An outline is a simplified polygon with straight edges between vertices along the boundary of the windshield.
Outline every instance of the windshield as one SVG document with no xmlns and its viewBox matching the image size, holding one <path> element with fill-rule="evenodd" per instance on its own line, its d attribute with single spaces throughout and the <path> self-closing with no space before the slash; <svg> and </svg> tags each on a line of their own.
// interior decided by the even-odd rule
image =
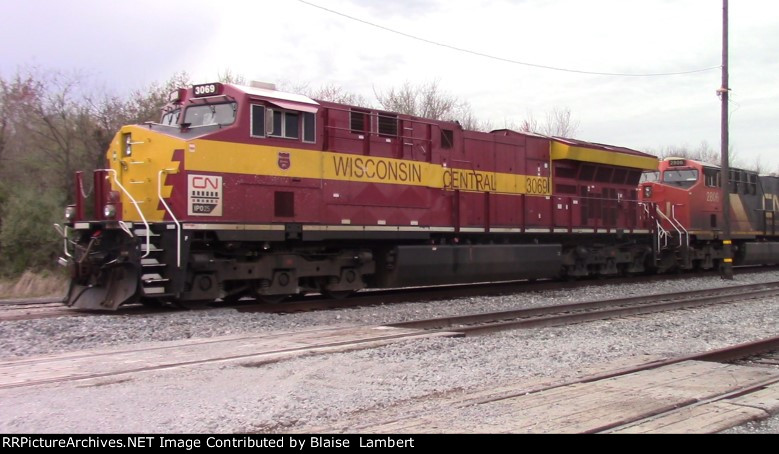
<svg viewBox="0 0 779 454">
<path fill-rule="evenodd" d="M 698 181 L 698 169 L 675 169 L 673 170 L 667 170 L 663 172 L 663 182 L 669 184 L 676 185 L 682 187 L 691 187 Z"/>
<path fill-rule="evenodd" d="M 204 126 L 216 124 L 224 125 L 231 124 L 235 121 L 237 103 L 210 104 L 193 106 L 186 108 L 184 123 L 188 123 L 190 127 Z"/>
<path fill-rule="evenodd" d="M 180 109 L 176 109 L 171 111 L 170 111 L 163 114 L 160 124 L 171 126 L 177 125 L 180 113 Z"/>
<path fill-rule="evenodd" d="M 659 171 L 648 171 L 642 173 L 639 184 L 640 183 L 649 182 L 654 182 L 659 180 L 660 175 Z"/>
</svg>

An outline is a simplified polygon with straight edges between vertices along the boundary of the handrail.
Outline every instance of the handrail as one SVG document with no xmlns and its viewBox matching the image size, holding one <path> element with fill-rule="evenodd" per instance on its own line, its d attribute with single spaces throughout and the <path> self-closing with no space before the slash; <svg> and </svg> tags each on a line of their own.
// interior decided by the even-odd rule
<svg viewBox="0 0 779 454">
<path fill-rule="evenodd" d="M 162 195 L 162 174 L 170 172 L 177 169 L 161 169 L 158 174 L 158 197 L 160 201 L 166 210 L 170 215 L 176 225 L 177 241 L 177 267 L 180 268 L 181 266 L 181 227 L 180 223 L 175 216 L 172 210 L 166 202 Z"/>
<path fill-rule="evenodd" d="M 145 258 L 149 255 L 150 251 L 150 228 L 148 223 L 139 206 L 139 204 L 126 189 L 118 180 L 118 175 L 115 169 L 105 169 L 104 170 L 113 174 L 113 179 L 116 184 L 122 191 L 131 201 L 135 207 L 143 222 L 146 230 L 146 253 L 140 258 Z"/>
<path fill-rule="evenodd" d="M 671 204 L 671 214 L 672 220 L 676 222 L 680 228 L 684 231 L 685 237 L 685 245 L 689 247 L 689 233 L 682 223 L 676 219 L 675 214 L 675 204 Z M 680 238 L 680 247 L 681 245 L 681 236 Z"/>
<path fill-rule="evenodd" d="M 391 138 L 415 140 L 432 143 L 434 139 L 430 138 L 421 138 L 413 136 L 401 135 L 389 135 L 383 134 L 377 131 L 370 130 L 366 131 L 356 131 L 350 128 L 330 125 L 325 125 L 326 129 L 338 132 L 341 131 L 348 132 L 350 135 L 338 136 L 339 139 L 360 141 L 365 140 L 354 136 L 354 134 Z"/>
<path fill-rule="evenodd" d="M 680 239 L 680 246 L 681 244 L 681 237 L 682 233 L 681 232 L 674 222 L 669 219 L 662 211 L 659 207 L 656 206 L 656 212 L 664 219 L 669 222 L 670 225 L 676 230 L 679 235 Z"/>
<path fill-rule="evenodd" d="M 57 223 L 54 223 L 53 225 L 56 231 L 63 237 L 64 243 L 64 252 L 66 256 L 70 258 L 75 258 L 68 252 L 68 240 L 67 233 L 68 229 L 67 225 L 61 226 Z"/>
</svg>

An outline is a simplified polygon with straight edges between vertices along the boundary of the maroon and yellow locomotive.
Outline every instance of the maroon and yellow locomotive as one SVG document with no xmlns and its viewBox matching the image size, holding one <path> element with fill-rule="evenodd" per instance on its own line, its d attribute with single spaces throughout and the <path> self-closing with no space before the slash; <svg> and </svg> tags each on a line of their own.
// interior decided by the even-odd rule
<svg viewBox="0 0 779 454">
<path fill-rule="evenodd" d="M 655 263 L 654 219 L 640 203 L 637 191 L 642 171 L 657 169 L 657 158 L 631 149 L 502 130 L 485 133 L 464 130 L 456 121 L 437 121 L 384 111 L 315 100 L 259 84 L 250 87 L 213 83 L 174 91 L 159 123 L 122 127 L 107 151 L 107 168 L 94 171 L 94 201 L 83 198 L 82 175 L 76 175 L 75 203 L 66 209 L 65 260 L 74 272 L 67 302 L 76 308 L 113 310 L 125 302 L 182 302 L 233 299 L 249 294 L 269 301 L 304 292 L 320 292 L 338 297 L 365 288 L 642 272 Z M 84 216 L 88 204 L 95 210 L 91 219 Z"/>
</svg>

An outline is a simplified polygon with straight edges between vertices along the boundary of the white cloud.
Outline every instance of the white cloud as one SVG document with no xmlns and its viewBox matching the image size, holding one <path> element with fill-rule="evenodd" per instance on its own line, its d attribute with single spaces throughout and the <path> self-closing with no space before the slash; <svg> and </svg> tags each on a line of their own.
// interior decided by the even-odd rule
<svg viewBox="0 0 779 454">
<path fill-rule="evenodd" d="M 639 148 L 707 142 L 719 147 L 719 103 L 714 91 L 720 86 L 719 70 L 689 75 L 651 78 L 606 77 L 548 71 L 489 59 L 404 37 L 294 1 L 220 1 L 189 0 L 128 2 L 12 0 L 10 9 L 22 16 L 37 17 L 36 21 L 16 20 L 0 27 L 0 38 L 18 45 L 0 50 L 0 71 L 31 58 L 41 65 L 95 69 L 118 85 L 132 88 L 169 77 L 175 71 L 186 70 L 202 82 L 227 69 L 252 79 L 337 84 L 372 99 L 373 89 L 438 79 L 443 88 L 470 102 L 477 114 L 501 127 L 505 120 L 518 122 L 530 112 L 540 115 L 554 107 L 569 106 L 580 123 L 581 139 Z M 423 0 L 309 0 L 324 7 L 393 29 L 442 43 L 505 58 L 553 66 L 593 71 L 642 73 L 679 71 L 720 65 L 721 2 L 707 0 L 582 1 L 578 0 Z M 773 155 L 779 109 L 779 89 L 775 81 L 779 63 L 779 4 L 766 0 L 730 1 L 731 31 L 732 142 L 741 158 L 749 161 L 759 154 L 774 167 L 779 167 L 779 157 Z"/>
</svg>

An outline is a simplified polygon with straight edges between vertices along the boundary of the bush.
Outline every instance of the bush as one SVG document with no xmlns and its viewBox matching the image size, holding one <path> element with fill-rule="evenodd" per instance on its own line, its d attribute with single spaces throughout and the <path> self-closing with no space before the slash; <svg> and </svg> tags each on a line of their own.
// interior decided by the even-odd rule
<svg viewBox="0 0 779 454">
<path fill-rule="evenodd" d="M 2 208 L 0 231 L 0 270 L 7 275 L 17 275 L 28 269 L 38 270 L 51 268 L 62 249 L 62 241 L 51 225 L 63 221 L 63 209 L 57 193 L 38 193 L 32 188 L 16 188 L 7 192 Z"/>
</svg>

